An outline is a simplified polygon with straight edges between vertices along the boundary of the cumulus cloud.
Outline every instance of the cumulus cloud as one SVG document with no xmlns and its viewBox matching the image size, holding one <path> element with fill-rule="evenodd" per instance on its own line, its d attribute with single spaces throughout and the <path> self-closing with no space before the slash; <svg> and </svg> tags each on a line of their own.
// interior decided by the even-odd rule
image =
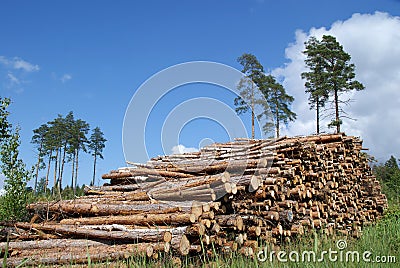
<svg viewBox="0 0 400 268">
<path fill-rule="evenodd" d="M 60 79 L 62 83 L 64 83 L 72 79 L 72 76 L 69 74 L 64 74 Z"/>
<path fill-rule="evenodd" d="M 179 145 L 173 146 L 171 150 L 172 154 L 180 154 L 192 152 L 197 152 L 198 150 L 197 148 L 191 147 L 185 147 L 184 145 L 180 144 Z"/>
<path fill-rule="evenodd" d="M 305 50 L 304 43 L 310 36 L 322 37 L 323 34 L 334 35 L 352 57 L 351 61 L 356 67 L 356 79 L 363 83 L 366 89 L 360 92 L 353 93 L 348 96 L 355 100 L 351 105 L 345 108 L 349 115 L 357 120 L 344 120 L 342 129 L 346 134 L 360 136 L 364 141 L 364 146 L 370 148 L 370 153 L 376 156 L 379 160 L 384 161 L 392 154 L 399 155 L 400 142 L 400 126 L 399 122 L 400 108 L 400 45 L 400 18 L 392 16 L 386 13 L 378 12 L 372 14 L 355 14 L 347 20 L 335 22 L 329 29 L 323 28 L 313 28 L 306 32 L 299 30 L 295 33 L 295 42 L 287 47 L 285 53 L 290 62 L 283 67 L 273 70 L 273 74 L 282 77 L 284 85 L 288 92 L 296 98 L 292 108 L 298 115 L 297 121 L 291 124 L 284 132 L 288 135 L 305 135 L 315 132 L 315 111 L 309 111 L 307 96 L 304 91 L 304 82 L 299 75 L 306 70 L 304 63 L 305 56 L 301 53 Z M 331 131 L 327 127 L 328 118 L 322 123 L 325 132 Z"/>
</svg>

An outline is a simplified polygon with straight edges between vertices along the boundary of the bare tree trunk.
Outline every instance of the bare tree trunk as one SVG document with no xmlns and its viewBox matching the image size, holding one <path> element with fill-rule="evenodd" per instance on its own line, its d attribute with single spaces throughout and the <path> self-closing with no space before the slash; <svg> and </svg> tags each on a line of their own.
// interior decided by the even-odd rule
<svg viewBox="0 0 400 268">
<path fill-rule="evenodd" d="M 317 96 L 316 103 L 316 122 L 317 134 L 321 133 L 320 132 L 319 117 L 320 117 L 319 112 L 320 114 L 320 104 L 319 99 Z"/>
<path fill-rule="evenodd" d="M 93 177 L 91 185 L 93 186 L 95 183 L 96 166 L 97 155 L 95 151 L 94 153 L 94 164 L 93 173 Z"/>
<path fill-rule="evenodd" d="M 255 115 L 254 110 L 255 106 L 254 99 L 254 87 L 252 83 L 251 96 L 251 111 L 252 115 L 251 113 L 252 125 L 252 139 L 256 138 L 255 137 Z"/>
<path fill-rule="evenodd" d="M 279 114 L 278 106 L 277 104 L 276 111 L 276 138 L 279 138 L 280 136 L 280 129 Z"/>
<path fill-rule="evenodd" d="M 255 137 L 255 125 L 254 127 L 255 123 L 255 119 L 254 116 L 255 118 L 254 112 L 252 109 L 252 139 L 256 138 Z"/>
<path fill-rule="evenodd" d="M 50 151 L 49 156 L 48 165 L 46 177 L 45 189 L 44 190 L 46 194 L 47 190 L 47 189 L 49 182 L 50 167 L 51 165 L 52 151 Z"/>
<path fill-rule="evenodd" d="M 71 187 L 73 190 L 74 186 L 74 179 L 75 163 L 75 150 L 73 154 L 72 165 L 72 169 L 71 174 L 72 172 L 71 181 Z"/>
<path fill-rule="evenodd" d="M 43 146 L 43 143 L 41 143 L 40 146 L 38 153 L 38 160 L 36 166 L 35 180 L 34 189 L 34 193 L 38 192 L 37 191 L 37 186 L 38 180 L 39 170 L 41 159 L 42 150 Z"/>
<path fill-rule="evenodd" d="M 63 149 L 63 153 L 60 164 L 61 168 L 59 176 L 59 179 L 60 189 L 62 188 L 62 184 L 63 176 L 65 161 L 66 153 L 66 144 L 65 144 Z"/>
<path fill-rule="evenodd" d="M 60 175 L 61 173 L 61 165 L 62 151 L 61 146 L 58 150 L 58 165 L 57 182 L 57 188 L 61 191 Z"/>
<path fill-rule="evenodd" d="M 75 182 L 74 189 L 74 195 L 76 192 L 76 190 L 78 178 L 78 172 L 79 156 L 79 149 L 76 149 L 76 156 L 75 161 L 76 159 L 75 168 L 75 179 L 74 184 Z"/>
<path fill-rule="evenodd" d="M 339 108 L 338 91 L 335 87 L 334 95 L 335 101 L 335 109 L 336 123 L 337 133 L 340 133 L 340 123 Z"/>
<path fill-rule="evenodd" d="M 56 192 L 55 192 L 58 187 L 57 186 L 57 176 L 58 160 L 59 151 L 57 148 L 56 153 L 55 159 L 54 174 L 54 181 L 53 190 L 54 188 L 53 193 L 55 196 Z"/>
</svg>

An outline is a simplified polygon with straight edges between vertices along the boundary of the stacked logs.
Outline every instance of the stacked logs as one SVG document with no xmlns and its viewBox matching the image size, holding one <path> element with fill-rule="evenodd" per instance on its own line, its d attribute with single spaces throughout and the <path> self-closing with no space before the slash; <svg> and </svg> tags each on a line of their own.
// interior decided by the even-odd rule
<svg viewBox="0 0 400 268">
<path fill-rule="evenodd" d="M 377 220 L 387 206 L 386 197 L 381 192 L 379 183 L 371 172 L 359 138 L 336 134 L 265 140 L 240 139 L 233 142 L 212 145 L 202 148 L 199 152 L 156 157 L 143 164 L 129 163 L 134 167 L 123 167 L 102 176 L 110 182 L 98 187 L 86 187 L 84 197 L 51 203 L 41 202 L 28 205 L 28 209 L 36 214 L 30 223 L 15 223 L 9 227 L 17 233 L 24 232 L 25 241 L 11 242 L 8 247 L 12 257 L 7 262 L 11 265 L 17 265 L 28 255 L 31 266 L 41 263 L 86 263 L 89 254 L 92 260 L 100 261 L 125 257 L 134 254 L 143 254 L 157 259 L 159 252 L 171 252 L 180 256 L 202 252 L 211 254 L 213 248 L 225 252 L 236 252 L 250 256 L 254 255 L 261 243 L 281 243 L 303 234 L 304 230 L 313 228 L 320 229 L 328 235 L 338 232 L 358 237 L 363 226 Z M 5 248 L 5 243 L 1 243 L 0 250 Z M 82 244 L 88 250 L 82 251 Z"/>
</svg>

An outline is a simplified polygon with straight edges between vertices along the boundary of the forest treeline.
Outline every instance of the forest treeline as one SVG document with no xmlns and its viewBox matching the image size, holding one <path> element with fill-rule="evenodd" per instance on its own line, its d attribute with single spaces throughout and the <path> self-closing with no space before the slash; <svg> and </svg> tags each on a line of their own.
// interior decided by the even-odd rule
<svg viewBox="0 0 400 268">
<path fill-rule="evenodd" d="M 1 172 L 4 176 L 4 195 L 0 196 L 0 220 L 20 220 L 27 217 L 26 204 L 40 198 L 58 199 L 63 198 L 71 198 L 82 195 L 84 185 L 78 186 L 79 156 L 82 152 L 91 154 L 93 158 L 93 177 L 90 184 L 94 183 L 97 159 L 102 158 L 106 140 L 103 133 L 98 126 L 90 130 L 90 125 L 82 119 L 75 119 L 73 112 L 68 113 L 65 117 L 61 115 L 33 130 L 32 142 L 37 150 L 37 163 L 30 170 L 19 156 L 20 139 L 19 128 L 12 125 L 8 119 L 9 113 L 8 108 L 11 103 L 10 99 L 0 97 L 0 166 Z M 70 184 L 63 188 L 63 182 L 65 170 L 65 164 L 72 162 L 72 170 L 70 180 Z M 26 184 L 33 179 L 34 185 L 32 190 Z M 49 188 L 50 176 L 53 180 L 52 188 Z M 45 172 L 44 176 L 40 177 L 41 170 Z"/>
<path fill-rule="evenodd" d="M 44 124 L 33 130 L 33 136 L 31 142 L 34 144 L 37 151 L 37 162 L 35 166 L 34 177 L 35 181 L 34 186 L 34 191 L 46 192 L 51 178 L 53 181 L 53 191 L 61 191 L 64 184 L 63 181 L 68 179 L 70 188 L 72 188 L 75 193 L 78 182 L 79 162 L 80 152 L 89 153 L 93 156 L 93 176 L 91 182 L 93 186 L 96 174 L 96 164 L 98 158 L 103 158 L 102 152 L 105 147 L 106 140 L 103 133 L 98 126 L 92 129 L 90 137 L 88 135 L 90 128 L 89 124 L 85 121 L 81 119 L 75 119 L 73 112 L 71 111 L 66 116 L 58 115 L 58 117 Z M 71 176 L 67 178 L 64 177 L 65 163 L 71 163 L 72 167 L 71 171 Z M 45 171 L 45 176 L 39 176 L 40 169 Z"/>
</svg>

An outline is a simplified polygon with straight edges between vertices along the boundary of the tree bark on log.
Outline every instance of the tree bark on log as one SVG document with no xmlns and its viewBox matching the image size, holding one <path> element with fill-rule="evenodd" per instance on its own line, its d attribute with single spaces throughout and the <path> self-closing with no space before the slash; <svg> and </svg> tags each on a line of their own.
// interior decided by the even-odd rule
<svg viewBox="0 0 400 268">
<path fill-rule="evenodd" d="M 182 225 L 191 223 L 190 219 L 191 213 L 186 213 L 180 214 L 176 212 L 172 213 L 162 214 L 148 214 L 150 213 L 142 214 L 138 214 L 126 216 L 106 216 L 98 217 L 78 218 L 74 219 L 74 218 L 60 220 L 60 224 L 77 225 L 90 225 L 113 224 L 136 225 Z"/>
</svg>

